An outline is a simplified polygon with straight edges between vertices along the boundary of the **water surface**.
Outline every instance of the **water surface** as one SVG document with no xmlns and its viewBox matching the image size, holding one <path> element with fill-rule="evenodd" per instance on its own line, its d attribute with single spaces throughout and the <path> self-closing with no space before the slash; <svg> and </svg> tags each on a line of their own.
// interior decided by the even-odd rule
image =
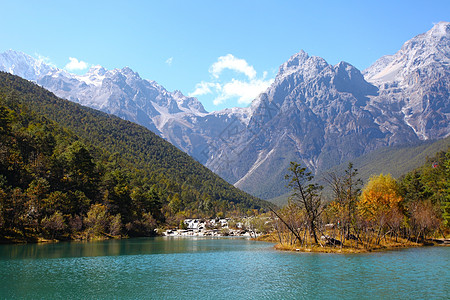
<svg viewBox="0 0 450 300">
<path fill-rule="evenodd" d="M 0 298 L 43 298 L 47 299 L 64 298 L 76 299 L 97 298 L 200 299 L 382 299 L 449 299 L 450 291 L 450 247 L 428 247 L 376 253 L 345 255 L 334 254 L 292 253 L 275 251 L 272 244 L 241 239 L 171 238 L 147 238 L 143 239 L 115 240 L 98 242 L 21 245 L 0 245 Z"/>
</svg>

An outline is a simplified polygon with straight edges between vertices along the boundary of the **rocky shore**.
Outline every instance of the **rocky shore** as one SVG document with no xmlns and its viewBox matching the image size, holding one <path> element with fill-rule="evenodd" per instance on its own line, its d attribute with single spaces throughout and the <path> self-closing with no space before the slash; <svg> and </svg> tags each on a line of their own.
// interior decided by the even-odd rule
<svg viewBox="0 0 450 300">
<path fill-rule="evenodd" d="M 232 220 L 228 218 L 221 219 L 188 219 L 184 220 L 184 228 L 180 229 L 181 228 L 168 229 L 161 233 L 164 236 L 179 236 L 222 237 L 228 236 L 245 237 L 255 238 L 261 235 L 260 233 L 255 230 L 249 229 L 247 224 L 245 224 L 247 220 L 243 220 L 243 222 L 232 222 Z M 230 226 L 230 223 L 233 223 L 233 226 Z"/>
<path fill-rule="evenodd" d="M 246 237 L 254 238 L 259 236 L 261 234 L 249 231 L 237 229 L 238 230 L 232 229 L 223 230 L 215 229 L 199 229 L 201 230 L 195 229 L 168 229 L 161 234 L 164 236 L 196 236 L 205 237 L 209 236 L 214 237 L 235 236 Z"/>
</svg>

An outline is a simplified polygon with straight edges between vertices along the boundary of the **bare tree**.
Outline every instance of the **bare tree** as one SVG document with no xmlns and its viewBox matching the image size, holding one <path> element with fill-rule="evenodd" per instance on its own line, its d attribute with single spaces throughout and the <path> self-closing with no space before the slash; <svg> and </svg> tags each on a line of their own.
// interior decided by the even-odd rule
<svg viewBox="0 0 450 300">
<path fill-rule="evenodd" d="M 410 209 L 411 211 L 411 221 L 416 230 L 415 229 L 416 239 L 416 244 L 421 236 L 424 242 L 429 233 L 433 232 L 439 228 L 441 222 L 440 221 L 438 215 L 436 211 L 437 210 L 430 201 L 423 201 L 415 203 Z"/>
<path fill-rule="evenodd" d="M 277 212 L 272 207 L 268 207 L 276 217 L 274 225 L 277 231 L 280 243 L 283 244 L 285 240 L 288 244 L 293 245 L 297 241 L 303 245 L 303 240 L 300 235 L 302 224 L 302 215 L 298 208 L 298 205 L 290 203 Z"/>
<path fill-rule="evenodd" d="M 308 183 L 315 177 L 311 175 L 311 172 L 306 172 L 306 168 L 302 168 L 300 164 L 295 162 L 291 162 L 288 171 L 291 172 L 284 177 L 289 180 L 288 187 L 292 188 L 292 193 L 290 199 L 299 205 L 303 209 L 305 210 L 309 229 L 310 232 L 313 237 L 316 244 L 320 244 L 316 232 L 317 222 L 319 217 L 322 212 L 322 205 L 321 196 L 319 192 L 323 187 L 316 184 Z"/>
<path fill-rule="evenodd" d="M 356 208 L 357 200 L 361 193 L 361 187 L 363 183 L 361 179 L 357 178 L 358 170 L 354 168 L 352 163 L 350 162 L 347 168 L 341 176 L 334 172 L 328 173 L 325 177 L 333 192 L 333 196 L 334 200 L 340 209 L 339 215 L 342 226 L 343 232 L 342 236 L 347 239 L 350 239 L 351 235 L 351 229 L 352 227 L 356 236 L 359 237 L 359 232 L 357 224 Z"/>
</svg>

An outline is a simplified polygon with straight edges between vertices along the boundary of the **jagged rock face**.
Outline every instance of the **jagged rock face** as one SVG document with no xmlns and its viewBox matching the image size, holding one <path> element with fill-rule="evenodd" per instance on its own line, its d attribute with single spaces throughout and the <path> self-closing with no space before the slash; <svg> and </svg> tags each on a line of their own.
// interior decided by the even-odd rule
<svg viewBox="0 0 450 300">
<path fill-rule="evenodd" d="M 188 114 L 207 114 L 198 99 L 185 97 L 178 91 L 171 93 L 155 82 L 143 79 L 136 73 L 127 67 L 120 70 L 116 69 L 108 71 L 98 65 L 90 69 L 85 75 L 81 76 L 72 75 L 60 70 L 50 73 L 38 79 L 38 83 L 52 91 L 57 95 L 75 102 L 110 113 L 142 125 L 160 135 L 165 136 L 163 128 L 167 128 L 166 122 L 171 123 L 173 118 L 179 119 Z"/>
<path fill-rule="evenodd" d="M 395 142 L 410 142 L 418 139 L 413 131 L 399 120 L 392 121 L 395 125 L 381 129 L 376 120 L 382 113 L 370 105 L 370 97 L 378 95 L 378 88 L 365 81 L 361 73 L 348 63 L 342 62 L 335 66 L 328 65 L 322 58 L 310 57 L 303 51 L 292 57 L 289 61 L 282 65 L 273 85 L 253 102 L 248 125 L 218 149 L 220 155 L 208 161 L 206 165 L 231 182 L 235 181 L 238 187 L 267 198 L 275 196 L 284 189 L 283 179 L 290 161 L 295 160 L 300 162 L 314 172 L 326 169 L 349 159 L 355 158 L 382 146 L 386 146 L 395 143 L 391 138 L 399 129 L 404 133 Z M 224 167 L 222 161 L 232 162 Z M 265 182 L 262 192 L 260 182 Z"/>
<path fill-rule="evenodd" d="M 54 68 L 43 61 L 35 59 L 28 55 L 21 52 L 12 50 L 8 50 L 0 55 L 0 70 L 13 74 L 32 81 L 36 81 L 39 77 L 44 75 L 53 70 Z"/>
<path fill-rule="evenodd" d="M 378 87 L 380 91 L 378 96 L 372 99 L 373 105 L 381 108 L 388 108 L 391 116 L 403 119 L 415 132 L 421 140 L 442 138 L 450 134 L 450 125 L 448 121 L 450 113 L 449 89 L 450 85 L 450 22 L 439 22 L 428 32 L 419 35 L 406 42 L 400 50 L 394 55 L 382 57 L 364 72 L 366 79 Z"/>
<path fill-rule="evenodd" d="M 284 175 L 291 160 L 300 162 L 316 173 L 384 146 L 409 143 L 420 140 L 444 138 L 450 134 L 449 120 L 450 58 L 450 23 L 440 22 L 429 31 L 410 40 L 394 55 L 384 56 L 362 73 L 350 64 L 343 62 L 333 66 L 320 57 L 310 56 L 301 50 L 281 66 L 272 86 L 254 100 L 250 108 L 236 108 L 208 113 L 197 99 L 186 97 L 179 91 L 169 92 L 155 82 L 143 79 L 129 68 L 110 70 L 95 65 L 86 75 L 73 75 L 38 61 L 23 53 L 11 51 L 0 54 L 0 69 L 35 81 L 59 96 L 121 117 L 140 124 L 160 135 L 238 187 L 253 194 L 267 199 L 285 193 Z"/>
<path fill-rule="evenodd" d="M 256 195 L 268 198 L 282 194 L 283 177 L 291 160 L 299 161 L 314 172 L 325 170 L 332 166 L 367 153 L 379 147 L 414 142 L 419 140 L 444 138 L 450 134 L 449 121 L 449 56 L 449 23 L 441 22 L 426 33 L 418 36 L 407 42 L 397 54 L 382 58 L 364 72 L 365 76 L 350 64 L 342 62 L 335 66 L 328 65 L 322 58 L 309 57 L 303 50 L 281 66 L 273 85 L 253 102 L 248 125 L 233 139 L 219 149 L 220 156 L 210 159 L 206 165 L 238 187 Z M 220 165 L 220 161 L 229 161 L 227 165 Z"/>
</svg>

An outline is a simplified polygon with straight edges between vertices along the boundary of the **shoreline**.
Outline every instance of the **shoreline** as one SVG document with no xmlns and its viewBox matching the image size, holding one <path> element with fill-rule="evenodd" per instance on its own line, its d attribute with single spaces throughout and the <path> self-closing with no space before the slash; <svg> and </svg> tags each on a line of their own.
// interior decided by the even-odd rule
<svg viewBox="0 0 450 300">
<path fill-rule="evenodd" d="M 168 230 L 160 230 L 159 232 L 155 231 L 156 234 L 147 236 L 112 236 L 110 235 L 96 236 L 88 238 L 81 238 L 73 237 L 75 238 L 52 239 L 36 236 L 31 236 L 23 238 L 7 236 L 0 239 L 0 245 L 29 244 L 44 244 L 49 243 L 72 242 L 90 242 L 111 240 L 115 240 L 139 238 L 160 237 L 183 237 L 192 238 L 196 237 L 213 238 L 231 237 L 242 238 L 249 238 L 255 240 L 261 235 L 245 230 L 238 230 L 230 229 L 226 233 L 216 229 L 200 230 L 166 229 Z"/>
<path fill-rule="evenodd" d="M 424 243 L 416 243 L 406 244 L 394 246 L 382 246 L 375 248 L 364 249 L 362 248 L 355 248 L 345 247 L 341 248 L 337 247 L 324 247 L 318 246 L 303 248 L 296 246 L 292 246 L 277 244 L 273 247 L 277 250 L 280 251 L 299 252 L 306 253 L 318 253 L 341 254 L 359 254 L 379 252 L 392 251 L 407 249 L 411 248 L 432 247 L 449 247 L 450 245 L 449 243 L 442 244 L 429 242 Z"/>
<path fill-rule="evenodd" d="M 280 244 L 278 240 L 274 239 L 270 234 L 264 235 L 252 240 L 258 241 L 276 243 L 273 248 L 279 251 L 297 252 L 306 253 L 318 253 L 341 254 L 358 254 L 391 251 L 413 248 L 438 246 L 446 247 L 450 246 L 450 239 L 446 238 L 446 239 L 441 238 L 437 239 L 428 239 L 421 243 L 417 243 L 410 241 L 401 243 L 400 241 L 392 245 L 377 245 L 371 248 L 357 248 L 349 246 L 343 246 L 342 248 L 338 246 L 334 247 L 315 245 L 306 247 L 302 247 L 299 245 L 292 245 Z"/>
<path fill-rule="evenodd" d="M 272 247 L 278 251 L 309 253 L 345 254 L 359 254 L 400 250 L 409 248 L 430 247 L 437 246 L 446 247 L 450 246 L 450 239 L 447 238 L 429 239 L 422 243 L 409 242 L 405 243 L 398 243 L 395 245 L 388 246 L 380 245 L 373 248 L 356 248 L 347 246 L 339 247 L 334 247 L 315 245 L 307 247 L 300 247 L 300 245 L 290 245 L 280 244 L 271 234 L 261 235 L 254 237 L 247 234 L 235 235 L 211 234 L 213 235 L 189 234 L 179 234 L 169 235 L 162 233 L 150 236 L 135 236 L 131 237 L 127 236 L 108 236 L 96 237 L 88 239 L 48 239 L 40 237 L 31 237 L 27 240 L 11 239 L 4 239 L 0 240 L 0 245 L 29 244 L 45 244 L 65 242 L 89 242 L 127 239 L 153 237 L 173 237 L 196 238 L 200 237 L 205 238 L 248 238 L 254 241 L 262 242 L 277 243 Z"/>
</svg>

